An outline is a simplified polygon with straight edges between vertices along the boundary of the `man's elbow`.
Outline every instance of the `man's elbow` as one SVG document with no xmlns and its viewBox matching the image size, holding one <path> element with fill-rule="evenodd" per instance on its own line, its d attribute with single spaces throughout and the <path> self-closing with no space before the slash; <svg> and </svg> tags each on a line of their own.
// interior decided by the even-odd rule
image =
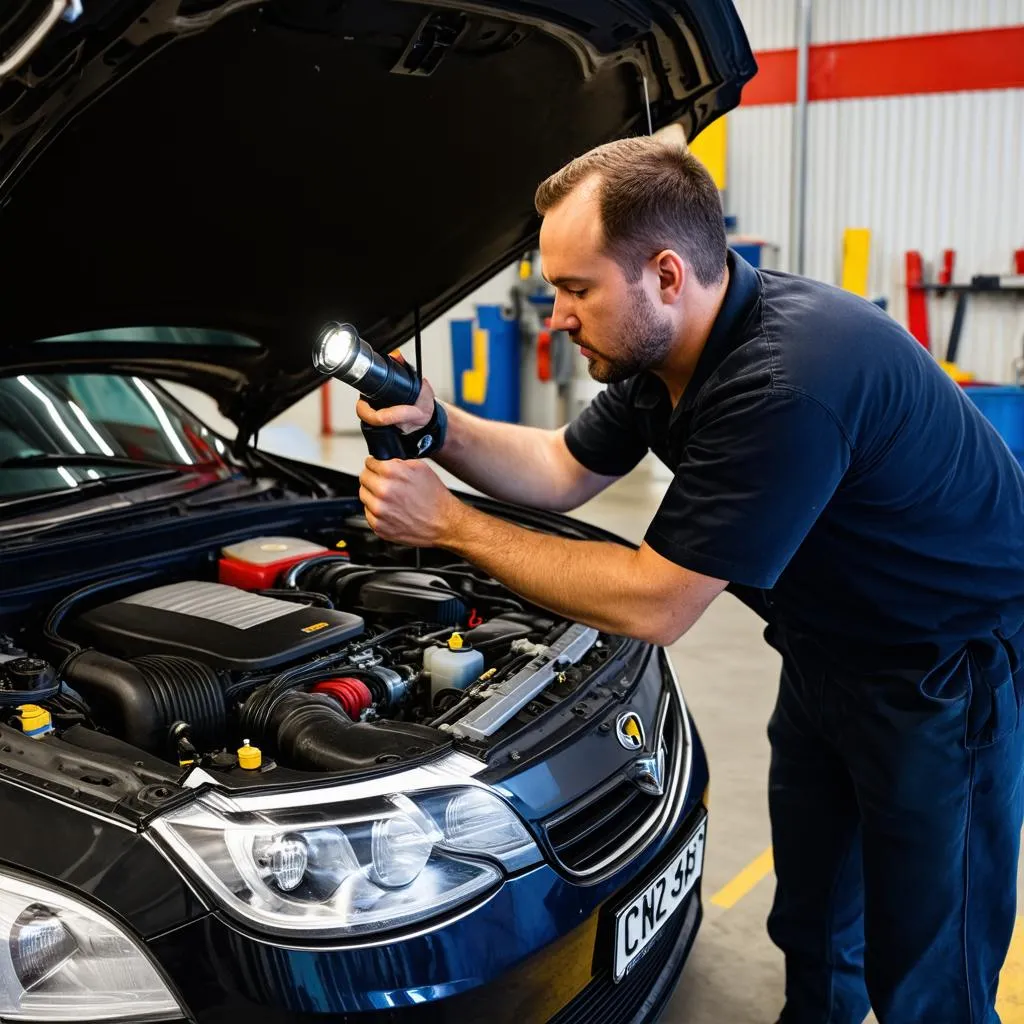
<svg viewBox="0 0 1024 1024">
<path fill-rule="evenodd" d="M 685 634 L 692 622 L 688 620 L 682 622 L 677 616 L 669 616 L 646 614 L 643 618 L 635 622 L 629 632 L 634 638 L 650 644 L 662 647 L 668 647 L 675 643 Z"/>
</svg>

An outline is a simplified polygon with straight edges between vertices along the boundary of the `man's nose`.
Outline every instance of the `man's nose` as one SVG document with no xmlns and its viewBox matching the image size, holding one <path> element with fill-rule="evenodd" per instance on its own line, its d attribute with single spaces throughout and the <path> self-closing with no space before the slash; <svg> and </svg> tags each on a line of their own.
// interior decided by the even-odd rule
<svg viewBox="0 0 1024 1024">
<path fill-rule="evenodd" d="M 574 333 L 579 330 L 581 325 L 579 319 L 572 310 L 570 303 L 560 296 L 556 294 L 551 316 L 551 329 Z"/>
</svg>

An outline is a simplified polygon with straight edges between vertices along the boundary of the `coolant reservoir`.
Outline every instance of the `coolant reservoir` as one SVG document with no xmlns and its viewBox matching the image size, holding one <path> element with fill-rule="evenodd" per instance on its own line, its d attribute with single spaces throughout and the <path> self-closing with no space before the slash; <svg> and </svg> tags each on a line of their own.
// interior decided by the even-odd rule
<svg viewBox="0 0 1024 1024">
<path fill-rule="evenodd" d="M 432 699 L 441 690 L 445 688 L 463 689 L 479 677 L 484 668 L 484 658 L 481 652 L 465 645 L 460 634 L 456 633 L 449 640 L 447 646 L 436 646 L 427 649 L 424 655 L 424 668 L 430 678 Z"/>
</svg>

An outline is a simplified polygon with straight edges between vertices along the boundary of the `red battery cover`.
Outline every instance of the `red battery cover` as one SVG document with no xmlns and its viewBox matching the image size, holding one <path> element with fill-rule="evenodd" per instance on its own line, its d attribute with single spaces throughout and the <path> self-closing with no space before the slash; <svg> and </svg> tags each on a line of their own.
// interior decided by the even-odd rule
<svg viewBox="0 0 1024 1024">
<path fill-rule="evenodd" d="M 271 563 L 259 564 L 248 563 L 224 557 L 219 559 L 218 582 L 245 590 L 257 590 L 273 588 L 281 572 L 300 561 L 310 558 L 308 553 L 285 558 Z"/>
<path fill-rule="evenodd" d="M 257 537 L 223 549 L 218 564 L 218 582 L 245 590 L 260 590 L 274 587 L 281 573 L 296 563 L 327 554 L 346 554 L 341 551 L 332 552 L 320 545 L 289 537 Z"/>
</svg>

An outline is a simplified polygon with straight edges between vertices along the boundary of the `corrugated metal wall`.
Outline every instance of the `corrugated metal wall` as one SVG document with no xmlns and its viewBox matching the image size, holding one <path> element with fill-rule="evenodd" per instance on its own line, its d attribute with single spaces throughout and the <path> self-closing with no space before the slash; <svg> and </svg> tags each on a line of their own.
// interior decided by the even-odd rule
<svg viewBox="0 0 1024 1024">
<path fill-rule="evenodd" d="M 1024 23 L 1024 0 L 814 0 L 812 8 L 812 43 L 846 41 L 1000 27 Z M 781 49 L 796 46 L 797 0 L 733 0 L 755 50 Z"/>
<path fill-rule="evenodd" d="M 958 281 L 977 273 L 1009 273 L 1012 251 L 1024 244 L 1024 89 L 811 103 L 808 128 L 808 224 L 806 273 L 832 283 L 839 280 L 842 234 L 847 226 L 872 229 L 870 295 L 886 297 L 892 314 L 905 323 L 904 252 L 918 248 L 934 269 L 943 248 L 956 249 Z M 728 212 L 738 215 L 740 231 L 759 234 L 780 245 L 783 268 L 788 266 L 791 154 L 794 108 L 785 104 L 742 108 L 729 115 L 729 173 L 726 201 Z M 813 35 L 814 44 L 1024 24 L 1024 0 L 814 0 Z M 960 365 L 989 380 L 1013 380 L 1015 359 L 1024 354 L 1024 300 L 972 296 L 962 339 Z M 796 0 L 736 0 L 754 51 L 794 47 L 796 35 Z M 929 320 L 933 342 L 943 352 L 956 300 L 948 297 L 929 302 Z"/>
</svg>

